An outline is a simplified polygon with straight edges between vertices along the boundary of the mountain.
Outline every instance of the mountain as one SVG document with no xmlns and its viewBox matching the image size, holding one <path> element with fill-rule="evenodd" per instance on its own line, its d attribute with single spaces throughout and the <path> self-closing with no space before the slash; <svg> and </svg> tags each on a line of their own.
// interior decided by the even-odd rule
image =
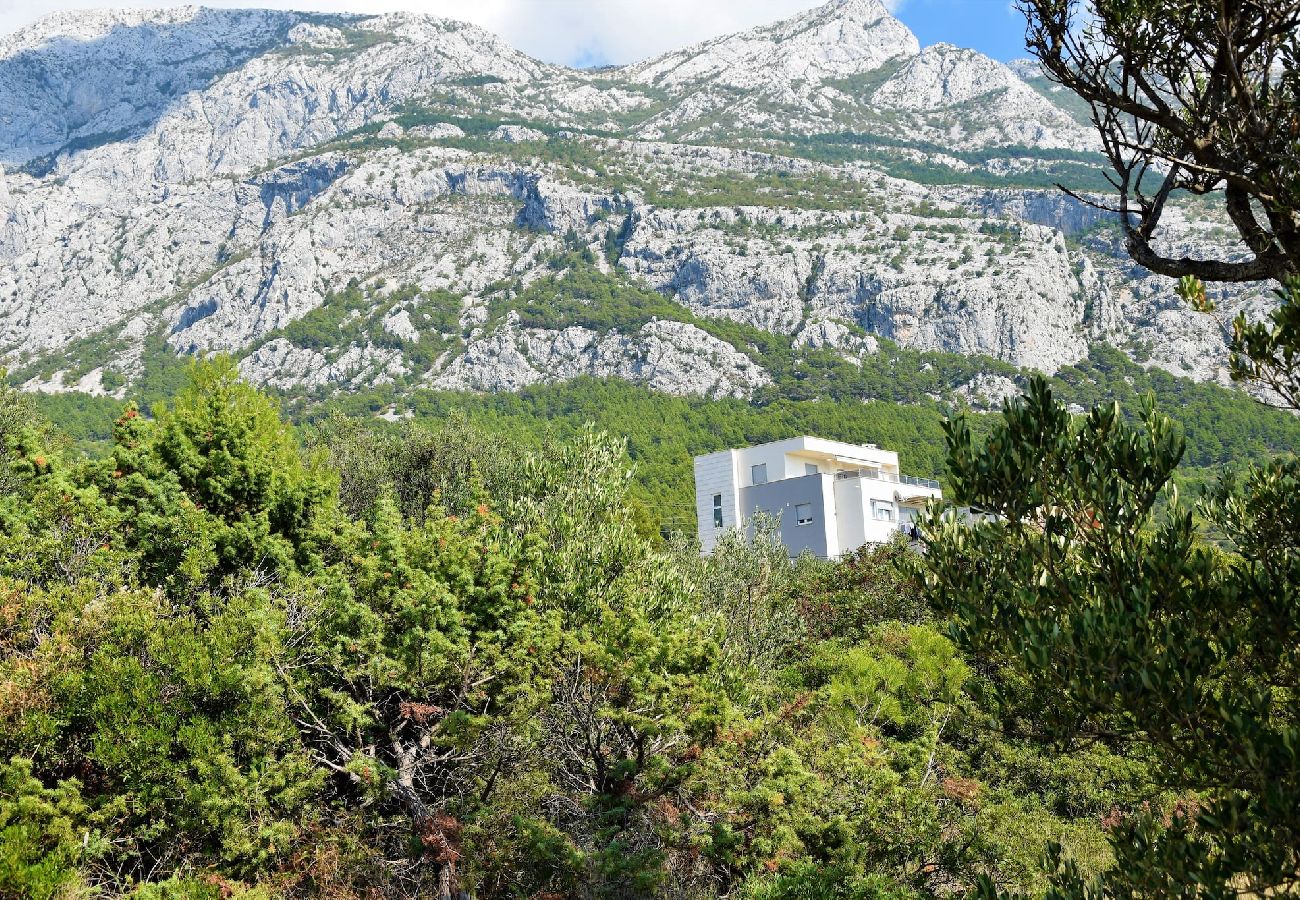
<svg viewBox="0 0 1300 900">
<path fill-rule="evenodd" d="M 910 141 L 931 140 L 968 148 L 1015 144 L 1045 148 L 1087 147 L 1094 143 L 1090 133 L 1021 81 L 1006 67 L 978 53 L 941 43 L 922 50 L 915 36 L 877 0 L 833 0 L 829 4 L 770 26 L 724 37 L 630 67 L 623 73 L 635 83 L 663 89 L 671 100 L 666 109 L 638 126 L 637 136 L 697 141 L 751 134 L 863 131 Z"/>
<path fill-rule="evenodd" d="M 585 71 L 539 63 L 474 25 L 410 14 L 371 16 L 194 8 L 58 14 L 0 42 L 0 359 L 29 390 L 127 394 L 188 353 L 234 352 L 249 378 L 288 391 L 337 392 L 381 385 L 498 392 L 585 374 L 623 378 L 668 393 L 748 397 L 801 378 L 801 366 L 849 365 L 898 348 L 976 355 L 982 375 L 946 386 L 954 397 L 1014 390 L 1013 366 L 1052 372 L 1111 346 L 1142 364 L 1201 379 L 1225 380 L 1223 336 L 1214 321 L 1181 307 L 1169 281 L 1133 267 L 1106 217 L 1052 187 L 1059 180 L 1081 189 L 1101 187 L 1092 131 L 1030 66 L 1011 67 L 946 43 L 925 47 L 876 0 L 835 0 L 796 17 L 624 67 Z M 1194 256 L 1229 239 L 1227 224 L 1187 204 L 1170 212 L 1164 242 Z M 1261 310 L 1269 300 L 1261 290 L 1224 292 L 1219 308 Z"/>
</svg>

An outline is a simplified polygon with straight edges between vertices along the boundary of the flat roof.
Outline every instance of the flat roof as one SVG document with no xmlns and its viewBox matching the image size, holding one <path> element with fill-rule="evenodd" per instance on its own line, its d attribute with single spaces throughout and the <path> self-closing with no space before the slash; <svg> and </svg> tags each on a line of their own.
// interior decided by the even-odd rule
<svg viewBox="0 0 1300 900">
<path fill-rule="evenodd" d="M 898 458 L 897 452 L 869 444 L 855 444 L 803 435 L 795 437 L 753 445 L 731 448 L 697 456 L 697 460 L 723 454 L 765 450 L 824 459 L 831 459 L 848 464 L 861 464 L 869 466 L 896 465 Z"/>
<path fill-rule="evenodd" d="M 856 444 L 804 435 L 770 442 L 733 449 L 743 449 L 778 448 L 793 451 L 801 451 L 825 455 L 837 456 L 858 457 L 865 453 L 869 454 L 894 452 L 880 447 L 874 444 Z"/>
</svg>

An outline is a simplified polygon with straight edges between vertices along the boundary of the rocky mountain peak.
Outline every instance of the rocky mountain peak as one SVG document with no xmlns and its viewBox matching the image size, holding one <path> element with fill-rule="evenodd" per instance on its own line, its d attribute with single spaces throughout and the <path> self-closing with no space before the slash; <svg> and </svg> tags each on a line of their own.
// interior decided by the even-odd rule
<svg viewBox="0 0 1300 900">
<path fill-rule="evenodd" d="M 826 66 L 820 74 L 834 77 L 871 71 L 887 60 L 914 55 L 920 49 L 918 40 L 906 25 L 892 16 L 880 0 L 833 0 L 826 4 L 774 26 L 782 40 L 793 42 L 792 50 L 813 52 L 818 57 L 811 61 Z M 812 40 L 799 40 L 806 35 Z"/>
<path fill-rule="evenodd" d="M 803 14 L 821 18 L 830 18 L 867 23 L 873 23 L 893 17 L 886 5 L 880 0 L 828 0 L 830 1 Z"/>
<path fill-rule="evenodd" d="M 878 91 L 873 99 L 890 107 L 923 110 L 952 106 L 997 91 L 1018 93 L 1033 98 L 1033 92 L 1023 84 L 1007 66 L 977 52 L 946 43 L 938 43 L 927 47 L 909 62 L 900 73 Z"/>
<path fill-rule="evenodd" d="M 879 0 L 835 0 L 771 25 L 727 35 L 628 68 L 635 81 L 669 87 L 686 83 L 712 80 L 731 86 L 741 87 L 792 79 L 818 80 L 869 72 L 892 59 L 911 56 L 919 51 L 919 42 L 907 27 L 893 17 Z"/>
</svg>

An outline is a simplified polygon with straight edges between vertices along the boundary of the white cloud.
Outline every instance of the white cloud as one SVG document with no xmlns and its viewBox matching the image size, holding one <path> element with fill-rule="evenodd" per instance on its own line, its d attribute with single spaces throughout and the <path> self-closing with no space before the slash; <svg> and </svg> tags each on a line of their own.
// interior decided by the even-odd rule
<svg viewBox="0 0 1300 900">
<path fill-rule="evenodd" d="M 341 12 L 373 13 L 406 10 L 471 21 L 497 33 L 514 46 L 544 60 L 561 63 L 629 63 L 715 36 L 774 21 L 820 4 L 818 0 L 377 0 L 207 0 L 205 5 L 226 7 L 257 6 Z M 96 0 L 0 0 L 0 34 L 8 33 L 48 13 L 93 5 Z M 168 0 L 118 0 L 113 6 L 163 6 Z M 885 0 L 895 9 L 907 0 Z"/>
</svg>

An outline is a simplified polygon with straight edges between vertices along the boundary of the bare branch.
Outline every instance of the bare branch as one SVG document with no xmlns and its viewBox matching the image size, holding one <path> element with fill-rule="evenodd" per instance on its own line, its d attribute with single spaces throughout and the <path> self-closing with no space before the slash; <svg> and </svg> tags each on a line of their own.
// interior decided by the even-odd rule
<svg viewBox="0 0 1300 900">
<path fill-rule="evenodd" d="M 1233 282 L 1280 279 L 1300 273 L 1300 74 L 1296 48 L 1300 24 L 1300 0 L 1207 4 L 1152 0 L 1138 5 L 1110 0 L 1019 0 L 1028 21 L 1027 43 L 1049 78 L 1087 101 L 1120 198 L 1117 207 L 1133 260 L 1160 274 Z M 1204 195 L 1224 191 L 1224 209 L 1255 258 L 1249 260 L 1174 258 L 1159 254 L 1151 245 L 1169 201 L 1181 191 Z"/>
</svg>

